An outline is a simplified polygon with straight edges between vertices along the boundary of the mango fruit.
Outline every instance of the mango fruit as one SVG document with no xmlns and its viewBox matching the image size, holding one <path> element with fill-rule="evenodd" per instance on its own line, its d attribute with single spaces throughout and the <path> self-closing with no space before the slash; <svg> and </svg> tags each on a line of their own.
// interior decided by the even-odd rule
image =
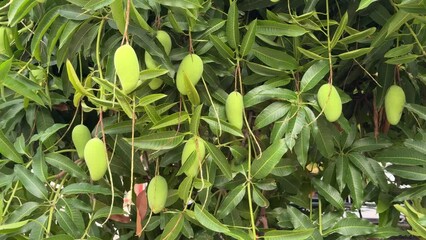
<svg viewBox="0 0 426 240">
<path fill-rule="evenodd" d="M 159 175 L 158 175 L 151 179 L 151 180 L 149 184 L 148 185 L 147 192 L 148 204 L 151 210 L 154 214 L 161 212 L 164 208 L 167 200 L 168 192 L 168 186 L 167 182 L 165 178 Z"/>
<path fill-rule="evenodd" d="M 105 174 L 108 168 L 107 153 L 104 144 L 102 140 L 98 138 L 91 138 L 86 144 L 84 148 L 84 158 L 90 174 L 92 180 L 95 181 L 100 180 Z"/>
<path fill-rule="evenodd" d="M 115 52 L 114 57 L 114 64 L 116 72 L 120 80 L 123 90 L 125 94 L 129 94 L 131 92 L 136 89 L 139 78 L 140 71 L 139 66 L 138 58 L 135 51 L 129 44 L 121 45 Z"/>
<path fill-rule="evenodd" d="M 388 122 L 392 125 L 396 125 L 399 123 L 404 107 L 406 100 L 405 94 L 402 88 L 396 85 L 393 85 L 389 87 L 385 96 L 385 109 L 386 115 Z"/>
<path fill-rule="evenodd" d="M 72 131 L 72 140 L 77 151 L 78 156 L 79 158 L 83 158 L 84 156 L 84 149 L 88 141 L 92 138 L 90 130 L 84 125 L 83 124 L 79 124 L 74 127 Z"/>
<path fill-rule="evenodd" d="M 336 89 L 333 85 L 327 83 L 327 84 L 322 85 L 319 89 L 317 95 L 318 102 L 320 106 L 323 111 L 326 118 L 329 122 L 333 122 L 337 120 L 340 116 L 342 112 L 342 104 L 341 99 Z"/>
<path fill-rule="evenodd" d="M 156 37 L 164 48 L 166 54 L 169 55 L 172 47 L 172 42 L 170 37 L 168 33 L 164 31 L 160 30 L 157 33 Z M 152 69 L 157 68 L 160 64 L 154 60 L 150 54 L 146 51 L 144 56 L 145 62 L 147 69 Z M 155 78 L 150 81 L 149 86 L 152 90 L 155 90 L 159 88 L 163 83 L 163 81 L 159 78 Z"/>
<path fill-rule="evenodd" d="M 239 129 L 242 129 L 243 123 L 243 114 L 244 108 L 243 97 L 239 92 L 235 91 L 228 95 L 225 106 L 226 114 L 229 123 Z"/>
<path fill-rule="evenodd" d="M 182 167 L 186 161 L 191 157 L 195 157 L 195 161 L 193 163 L 190 167 L 190 168 L 183 172 L 188 176 L 191 177 L 195 177 L 198 175 L 199 169 L 199 164 L 201 163 L 205 156 L 205 146 L 203 141 L 200 137 L 196 136 L 193 137 L 187 141 L 182 152 L 181 161 Z"/>
<path fill-rule="evenodd" d="M 176 77 L 176 84 L 179 91 L 182 95 L 186 95 L 188 94 L 188 90 L 185 85 L 185 81 L 184 77 L 187 77 L 194 86 L 197 84 L 201 77 L 203 72 L 203 62 L 201 58 L 197 55 L 195 54 L 188 54 L 188 55 L 184 57 L 178 69 Z"/>
</svg>

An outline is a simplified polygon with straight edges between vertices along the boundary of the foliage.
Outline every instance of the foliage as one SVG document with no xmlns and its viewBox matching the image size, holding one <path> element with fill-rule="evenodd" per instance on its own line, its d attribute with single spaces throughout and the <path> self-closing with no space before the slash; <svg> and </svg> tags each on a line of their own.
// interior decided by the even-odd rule
<svg viewBox="0 0 426 240">
<path fill-rule="evenodd" d="M 348 239 L 352 237 L 386 238 L 410 234 L 398 227 L 400 211 L 408 216 L 410 224 L 416 224 L 411 232 L 424 236 L 424 217 L 412 209 L 410 201 L 419 209 L 424 209 L 426 170 L 426 106 L 425 23 L 426 5 L 423 0 L 362 1 L 294 0 L 269 1 L 241 0 L 228 1 L 196 0 L 57 0 L 53 1 L 3 0 L 0 5 L 0 181 L 0 239 L 84 238 L 111 239 L 118 234 L 123 240 L 140 236 L 146 239 L 235 239 L 254 239 L 254 234 L 263 239 Z M 91 181 L 84 159 L 79 159 L 71 138 L 71 129 L 80 122 L 88 126 L 94 136 L 103 140 L 109 155 L 108 173 L 99 181 Z M 129 94 L 123 92 L 114 68 L 114 51 L 127 40 L 137 52 L 141 69 L 137 89 Z M 173 80 L 181 61 L 190 51 L 200 56 L 204 64 L 202 79 L 194 86 L 187 78 L 188 95 L 180 95 Z M 343 115 L 333 124 L 326 120 L 316 100 L 317 90 L 327 81 L 335 85 L 343 104 Z M 384 113 L 384 95 L 391 84 L 402 86 L 407 98 L 402 119 L 397 126 L 389 126 Z M 147 206 L 146 185 L 158 173 L 167 180 L 169 190 L 165 209 L 158 214 L 151 214 Z M 183 165 L 181 159 L 184 144 L 194 136 L 199 136 L 206 149 L 206 157 L 199 160 L 199 174 L 193 178 L 184 174 L 197 159 L 193 153 Z M 244 97 L 244 121 L 242 130 L 227 122 L 225 105 L 228 94 L 238 90 Z M 380 221 L 376 225 L 356 214 L 365 202 L 376 203 Z M 172 50 L 168 55 L 156 35 L 158 29 L 166 31 L 172 37 Z M 146 51 L 160 66 L 148 69 L 144 61 Z M 151 90 L 149 82 L 158 78 L 164 83 L 159 89 Z M 406 208 L 396 204 L 405 202 Z"/>
</svg>

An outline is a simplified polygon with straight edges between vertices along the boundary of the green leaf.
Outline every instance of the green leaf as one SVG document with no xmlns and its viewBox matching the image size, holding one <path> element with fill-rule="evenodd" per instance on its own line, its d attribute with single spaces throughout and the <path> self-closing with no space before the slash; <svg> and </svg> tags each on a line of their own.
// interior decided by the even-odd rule
<svg viewBox="0 0 426 240">
<path fill-rule="evenodd" d="M 203 105 L 202 103 L 201 105 L 197 106 L 194 110 L 192 114 L 192 116 L 190 122 L 190 130 L 194 135 L 198 135 L 198 130 L 200 125 L 201 113 Z"/>
<path fill-rule="evenodd" d="M 358 7 L 356 11 L 359 11 L 366 8 L 372 3 L 378 0 L 361 0 Z"/>
<path fill-rule="evenodd" d="M 301 92 L 306 92 L 315 87 L 324 77 L 329 71 L 329 65 L 328 61 L 324 60 L 320 60 L 320 61 L 315 62 L 305 73 L 302 78 L 300 89 L 301 87 Z"/>
<path fill-rule="evenodd" d="M 330 134 L 332 130 L 328 127 L 326 121 L 320 118 L 317 122 L 317 127 L 316 125 L 313 129 L 313 134 L 316 145 L 316 146 L 321 154 L 325 157 L 330 157 L 335 153 L 334 146 L 333 138 L 331 134 Z"/>
<path fill-rule="evenodd" d="M 287 213 L 289 214 L 290 220 L 295 229 L 307 229 L 314 228 L 314 224 L 312 222 L 308 217 L 308 216 L 303 213 L 296 208 L 291 206 L 287 206 Z"/>
<path fill-rule="evenodd" d="M 247 62 L 247 66 L 248 66 L 250 70 L 259 75 L 264 76 L 283 76 L 288 74 L 283 70 L 278 69 L 270 67 L 260 64 L 251 62 Z"/>
<path fill-rule="evenodd" d="M 140 72 L 139 79 L 143 81 L 155 78 L 163 75 L 168 73 L 170 71 L 166 69 L 145 69 Z"/>
<path fill-rule="evenodd" d="M 239 28 L 238 23 L 239 14 L 238 13 L 237 1 L 236 0 L 230 2 L 230 6 L 228 12 L 226 23 L 226 36 L 228 40 L 229 45 L 234 49 L 237 49 L 239 44 L 240 38 Z"/>
<path fill-rule="evenodd" d="M 221 130 L 225 132 L 229 133 L 237 137 L 244 137 L 240 129 L 239 129 L 227 122 L 223 120 L 219 120 L 221 126 Z M 213 128 L 215 129 L 219 129 L 219 126 L 217 118 L 211 117 L 202 116 L 201 119 L 207 123 Z"/>
<path fill-rule="evenodd" d="M 83 180 L 88 179 L 88 177 L 86 173 L 76 164 L 70 159 L 67 157 L 61 154 L 55 153 L 48 153 L 45 157 L 46 162 L 60 170 L 64 170 L 65 172 L 69 173 L 75 177 Z"/>
<path fill-rule="evenodd" d="M 304 125 L 302 129 L 301 133 L 297 139 L 295 144 L 294 149 L 298 161 L 301 166 L 305 166 L 308 159 L 308 154 L 310 143 L 309 145 L 310 139 L 311 128 L 307 125 Z"/>
<path fill-rule="evenodd" d="M 56 220 L 61 228 L 69 235 L 73 236 L 75 238 L 79 238 L 81 235 L 82 234 L 78 229 L 76 225 L 73 221 L 71 217 L 64 211 L 55 211 L 55 216 Z"/>
<path fill-rule="evenodd" d="M 416 141 L 412 139 L 407 139 L 404 141 L 404 145 L 407 147 L 415 150 L 426 155 L 426 141 Z"/>
<path fill-rule="evenodd" d="M 22 221 L 8 224 L 4 224 L 0 225 L 0 234 L 5 234 L 14 232 L 21 228 L 27 224 L 29 220 L 24 220 L 26 221 Z"/>
<path fill-rule="evenodd" d="M 264 236 L 263 238 L 267 240 L 280 240 L 284 239 L 299 240 L 304 240 L 313 235 L 314 229 L 305 229 L 301 230 L 275 230 L 267 231 Z"/>
<path fill-rule="evenodd" d="M 151 94 L 146 96 L 145 96 L 140 99 L 139 100 L 138 106 L 140 106 L 144 107 L 157 101 L 166 97 L 168 96 L 165 94 Z"/>
<path fill-rule="evenodd" d="M 364 193 L 363 189 L 364 189 L 363 183 L 362 182 L 363 180 L 360 171 L 351 164 L 349 162 L 348 167 L 348 168 L 344 177 L 345 182 L 349 189 L 353 200 L 353 207 L 356 209 L 360 209 L 363 203 Z"/>
<path fill-rule="evenodd" d="M 8 217 L 5 223 L 12 223 L 17 222 L 24 218 L 25 217 L 29 216 L 30 214 L 40 207 L 40 204 L 36 202 L 25 202 L 18 208 L 13 211 Z"/>
<path fill-rule="evenodd" d="M 69 124 L 53 124 L 53 125 L 49 127 L 41 133 L 33 135 L 30 140 L 30 143 L 38 140 L 43 143 L 44 142 L 50 138 L 48 137 L 50 137 L 58 132 L 57 131 L 67 126 Z"/>
<path fill-rule="evenodd" d="M 376 139 L 373 137 L 367 137 L 356 140 L 353 144 L 350 149 L 350 152 L 368 152 L 378 150 L 385 148 L 389 148 L 392 144 L 393 143 L 388 140 L 383 138 Z"/>
<path fill-rule="evenodd" d="M 285 139 L 280 139 L 282 140 L 277 141 L 268 147 L 262 154 L 259 159 L 254 160 L 252 165 L 251 172 L 253 178 L 260 179 L 266 177 L 271 172 L 281 159 L 288 149 L 284 140 Z"/>
<path fill-rule="evenodd" d="M 113 19 L 115 23 L 121 34 L 124 34 L 125 26 L 125 15 L 124 17 L 125 12 L 123 7 L 123 3 L 122 0 L 115 0 L 110 4 L 111 14 Z"/>
<path fill-rule="evenodd" d="M 180 144 L 183 140 L 185 135 L 184 134 L 173 131 L 165 131 L 167 132 L 154 133 L 145 135 L 135 138 L 134 139 L 134 145 L 135 147 L 140 149 L 159 150 L 165 150 L 174 148 Z M 123 139 L 130 144 L 131 144 L 132 140 L 128 138 Z"/>
<path fill-rule="evenodd" d="M 193 84 L 184 71 L 184 81 L 185 87 L 187 90 L 187 94 L 188 98 L 193 106 L 196 106 L 200 104 L 200 98 L 198 93 Z"/>
<path fill-rule="evenodd" d="M 416 114 L 421 118 L 425 120 L 426 120 L 426 107 L 417 104 L 411 103 L 407 104 L 405 106 L 407 109 L 409 111 Z"/>
<path fill-rule="evenodd" d="M 43 182 L 47 182 L 48 172 L 48 167 L 46 163 L 45 156 L 42 145 L 39 145 L 39 146 L 36 153 L 33 157 L 33 164 L 32 162 L 33 173 Z"/>
<path fill-rule="evenodd" d="M 407 148 L 403 147 L 394 147 L 392 148 L 388 148 L 376 155 L 375 159 L 381 162 L 388 162 L 399 165 L 406 165 L 410 166 L 417 165 L 426 165 L 426 155 L 412 149 Z"/>
<path fill-rule="evenodd" d="M 92 94 L 87 91 L 81 83 L 77 75 L 71 62 L 67 59 L 66 63 L 66 67 L 69 81 L 70 81 L 75 90 L 86 96 L 93 96 Z"/>
<path fill-rule="evenodd" d="M 7 16 L 8 24 L 11 27 L 13 27 L 18 23 L 31 11 L 34 6 L 38 4 L 38 1 L 28 0 L 13 0 L 15 1 L 11 1 L 11 2 Z"/>
<path fill-rule="evenodd" d="M 424 184 L 419 186 L 405 189 L 404 191 L 393 199 L 393 202 L 399 202 L 403 201 L 408 200 L 419 198 L 426 196 L 426 185 Z"/>
<path fill-rule="evenodd" d="M 377 172 L 370 163 L 368 159 L 363 155 L 361 153 L 355 152 L 347 155 L 352 164 L 356 166 L 361 172 L 368 176 L 368 177 L 375 185 L 379 185 L 379 181 L 377 177 L 378 174 L 375 172 Z"/>
<path fill-rule="evenodd" d="M 268 106 L 261 111 L 256 118 L 255 123 L 255 128 L 258 129 L 262 128 L 272 123 L 285 116 L 286 115 L 290 108 L 290 104 L 281 102 L 274 102 Z"/>
<path fill-rule="evenodd" d="M 82 194 L 94 194 L 111 195 L 111 190 L 102 186 L 98 185 L 92 185 L 88 183 L 74 183 L 67 186 L 62 189 L 61 194 L 65 195 Z"/>
<path fill-rule="evenodd" d="M 43 37 L 49 28 L 54 22 L 59 15 L 59 10 L 62 6 L 58 6 L 51 9 L 47 12 L 43 14 L 43 18 L 38 22 L 38 25 L 34 32 L 33 39 L 32 37 L 31 44 L 31 51 L 33 56 L 39 61 L 41 61 L 41 57 L 40 46 Z"/>
<path fill-rule="evenodd" d="M 347 45 L 351 43 L 358 42 L 364 40 L 369 36 L 373 34 L 376 30 L 376 29 L 374 26 L 363 31 L 352 34 L 351 35 L 344 38 L 339 41 L 341 43 Z"/>
<path fill-rule="evenodd" d="M 417 181 L 426 181 L 426 168 L 419 166 L 403 166 L 391 165 L 386 168 L 386 170 L 395 175 L 402 178 Z"/>
<path fill-rule="evenodd" d="M 183 200 L 185 204 L 186 202 L 187 204 L 188 199 L 190 196 L 191 192 L 191 188 L 193 180 L 193 179 L 194 178 L 186 176 L 183 181 L 179 184 L 178 190 L 178 194 L 179 198 Z M 189 160 L 190 159 L 186 160 L 189 161 Z"/>
<path fill-rule="evenodd" d="M 112 215 L 119 214 L 123 214 L 125 213 L 123 209 L 118 207 L 112 207 L 112 209 L 108 206 L 109 207 L 104 207 L 96 211 L 94 215 L 92 216 L 91 220 L 93 221 L 100 218 L 105 218 L 109 216 L 110 214 Z"/>
<path fill-rule="evenodd" d="M 407 54 L 402 56 L 392 58 L 385 61 L 385 63 L 395 65 L 403 64 L 408 63 L 410 63 L 416 60 L 421 55 L 411 54 Z"/>
<path fill-rule="evenodd" d="M 253 51 L 254 55 L 260 60 L 267 65 L 275 69 L 289 70 L 293 70 L 297 68 L 298 64 L 296 60 L 291 56 L 287 54 L 282 50 L 277 50 L 270 48 L 258 46 L 253 49 Z"/>
<path fill-rule="evenodd" d="M 295 92 L 291 90 L 287 89 L 280 88 L 276 88 L 272 86 L 266 85 L 261 85 L 263 86 L 256 87 L 254 88 L 246 94 L 244 96 L 244 104 L 245 108 L 247 108 L 274 98 L 281 99 L 286 101 L 290 101 L 298 99 L 297 98 L 297 96 Z"/>
<path fill-rule="evenodd" d="M 406 23 L 413 18 L 414 18 L 414 15 L 410 13 L 408 13 L 402 10 L 398 10 L 388 21 L 387 24 L 387 32 L 386 36 L 390 36 L 389 35 L 398 31 L 402 25 Z"/>
<path fill-rule="evenodd" d="M 40 97 L 35 91 L 41 89 L 39 88 L 41 87 L 22 76 L 16 75 L 14 76 L 7 76 L 5 80 L 4 78 L 3 85 L 26 98 L 27 98 L 33 101 L 42 106 L 44 106 L 43 100 Z"/>
<path fill-rule="evenodd" d="M 182 213 L 177 213 L 179 214 L 175 214 L 165 226 L 160 239 L 162 239 L 173 240 L 178 238 L 182 230 L 184 222 L 184 217 Z"/>
<path fill-rule="evenodd" d="M 167 127 L 176 125 L 181 124 L 186 121 L 189 117 L 189 115 L 185 112 L 179 112 L 168 115 L 163 118 L 152 127 L 150 129 L 152 130 L 159 129 Z"/>
<path fill-rule="evenodd" d="M 384 57 L 387 58 L 392 58 L 408 54 L 409 52 L 410 54 L 413 48 L 414 44 L 404 44 L 406 45 L 401 45 L 397 47 L 391 49 L 385 53 Z"/>
<path fill-rule="evenodd" d="M 258 20 L 257 25 L 257 34 L 261 34 L 269 36 L 280 36 L 297 37 L 309 32 L 301 26 L 293 24 L 287 24 L 274 21 L 270 20 Z"/>
<path fill-rule="evenodd" d="M 21 156 L 16 150 L 13 145 L 9 140 L 4 134 L 2 130 L 0 128 L 0 154 L 1 154 L 8 159 L 14 162 L 19 163 L 23 163 L 23 160 Z"/>
<path fill-rule="evenodd" d="M 156 2 L 162 5 L 170 7 L 176 7 L 184 9 L 194 9 L 202 7 L 199 2 L 198 0 L 157 0 Z"/>
<path fill-rule="evenodd" d="M 333 187 L 320 180 L 314 178 L 311 180 L 316 190 L 318 191 L 319 195 L 325 198 L 327 202 L 328 202 L 335 207 L 341 210 L 345 209 L 344 208 L 344 202 L 338 191 Z"/>
<path fill-rule="evenodd" d="M 337 223 L 333 228 L 324 232 L 324 234 L 328 235 L 332 233 L 336 233 L 340 234 L 344 236 L 356 236 L 367 235 L 372 233 L 376 230 L 376 226 L 374 225 L 369 221 L 365 219 L 353 218 L 344 218 L 337 222 Z"/>
<path fill-rule="evenodd" d="M 219 149 L 213 144 L 206 141 L 204 141 L 206 149 L 210 154 L 214 162 L 219 168 L 225 176 L 228 179 L 232 179 L 232 175 L 231 168 L 227 160 L 227 159 L 220 149 Z"/>
<path fill-rule="evenodd" d="M 366 54 L 370 52 L 371 52 L 372 48 L 362 48 L 358 49 L 343 53 L 337 56 L 343 60 L 347 60 L 356 58 Z"/>
<path fill-rule="evenodd" d="M 211 214 L 200 206 L 199 204 L 195 204 L 195 209 L 194 214 L 195 212 L 195 217 L 201 225 L 214 232 L 217 232 L 224 233 L 231 231 Z"/>
<path fill-rule="evenodd" d="M 346 11 L 345 13 L 342 17 L 334 34 L 330 44 L 330 49 L 333 49 L 336 45 L 343 33 L 345 28 L 346 28 L 348 20 L 348 14 Z"/>
<path fill-rule="evenodd" d="M 270 204 L 268 200 L 257 187 L 253 186 L 253 200 L 259 207 L 263 207 L 267 208 Z"/>
<path fill-rule="evenodd" d="M 315 60 L 321 60 L 325 59 L 325 58 L 319 55 L 318 54 L 308 50 L 304 49 L 300 47 L 297 47 L 298 51 L 304 55 L 308 58 Z"/>
<path fill-rule="evenodd" d="M 254 42 L 255 40 L 255 35 L 257 27 L 257 19 L 254 19 L 249 25 L 246 34 L 244 35 L 240 49 L 240 53 L 241 57 L 243 57 L 247 55 L 251 50 Z"/>
<path fill-rule="evenodd" d="M 230 48 L 218 37 L 214 35 L 210 35 L 210 37 L 209 37 L 211 42 L 221 56 L 226 59 L 233 59 L 234 54 L 231 48 Z"/>
<path fill-rule="evenodd" d="M 241 201 L 245 195 L 246 191 L 246 188 L 244 184 L 241 184 L 236 187 L 226 195 L 220 206 L 217 211 L 217 218 L 222 219 L 230 214 L 236 207 Z"/>
<path fill-rule="evenodd" d="M 14 170 L 15 173 L 22 184 L 26 190 L 36 197 L 42 199 L 47 199 L 48 192 L 44 184 L 32 173 L 23 166 L 21 165 L 15 165 Z"/>
</svg>

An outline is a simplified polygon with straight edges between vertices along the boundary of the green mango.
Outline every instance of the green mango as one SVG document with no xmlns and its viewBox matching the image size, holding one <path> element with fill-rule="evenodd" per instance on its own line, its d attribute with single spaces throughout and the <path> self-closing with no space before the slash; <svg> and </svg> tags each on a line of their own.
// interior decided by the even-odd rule
<svg viewBox="0 0 426 240">
<path fill-rule="evenodd" d="M 318 91 L 317 96 L 318 102 L 320 106 L 323 111 L 326 118 L 329 122 L 333 122 L 337 120 L 341 116 L 342 112 L 342 104 L 341 99 L 336 89 L 333 85 L 327 83 L 327 84 L 322 85 Z"/>
<path fill-rule="evenodd" d="M 77 151 L 78 156 L 79 158 L 83 158 L 84 156 L 84 149 L 88 141 L 92 138 L 90 130 L 84 125 L 83 124 L 79 124 L 74 127 L 72 133 L 72 140 Z"/>
<path fill-rule="evenodd" d="M 158 175 L 151 179 L 151 180 L 149 184 L 148 185 L 147 192 L 148 204 L 151 210 L 154 214 L 161 212 L 164 208 L 167 200 L 168 192 L 168 186 L 167 182 L 165 178 L 159 175 Z"/>
<path fill-rule="evenodd" d="M 392 125 L 397 125 L 399 122 L 401 118 L 402 114 L 406 101 L 405 93 L 404 92 L 402 88 L 396 85 L 393 85 L 389 87 L 385 96 L 385 109 L 386 115 L 388 122 Z"/>
<path fill-rule="evenodd" d="M 108 168 L 108 164 L 107 153 L 104 144 L 102 140 L 98 138 L 91 138 L 86 144 L 84 148 L 84 158 L 90 174 L 92 180 L 95 181 L 100 180 L 105 174 Z"/>
</svg>

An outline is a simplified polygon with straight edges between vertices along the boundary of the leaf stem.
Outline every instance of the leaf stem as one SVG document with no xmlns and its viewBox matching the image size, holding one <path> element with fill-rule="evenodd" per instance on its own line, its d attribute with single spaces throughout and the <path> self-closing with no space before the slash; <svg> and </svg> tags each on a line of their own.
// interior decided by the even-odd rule
<svg viewBox="0 0 426 240">
<path fill-rule="evenodd" d="M 248 139 L 248 169 L 247 182 L 246 180 L 247 186 L 247 190 L 249 206 L 250 213 L 251 227 L 252 232 L 254 237 L 256 236 L 256 231 L 255 218 L 253 210 L 252 196 L 251 191 L 251 183 L 252 185 L 251 178 L 251 142 L 249 137 Z"/>
</svg>

